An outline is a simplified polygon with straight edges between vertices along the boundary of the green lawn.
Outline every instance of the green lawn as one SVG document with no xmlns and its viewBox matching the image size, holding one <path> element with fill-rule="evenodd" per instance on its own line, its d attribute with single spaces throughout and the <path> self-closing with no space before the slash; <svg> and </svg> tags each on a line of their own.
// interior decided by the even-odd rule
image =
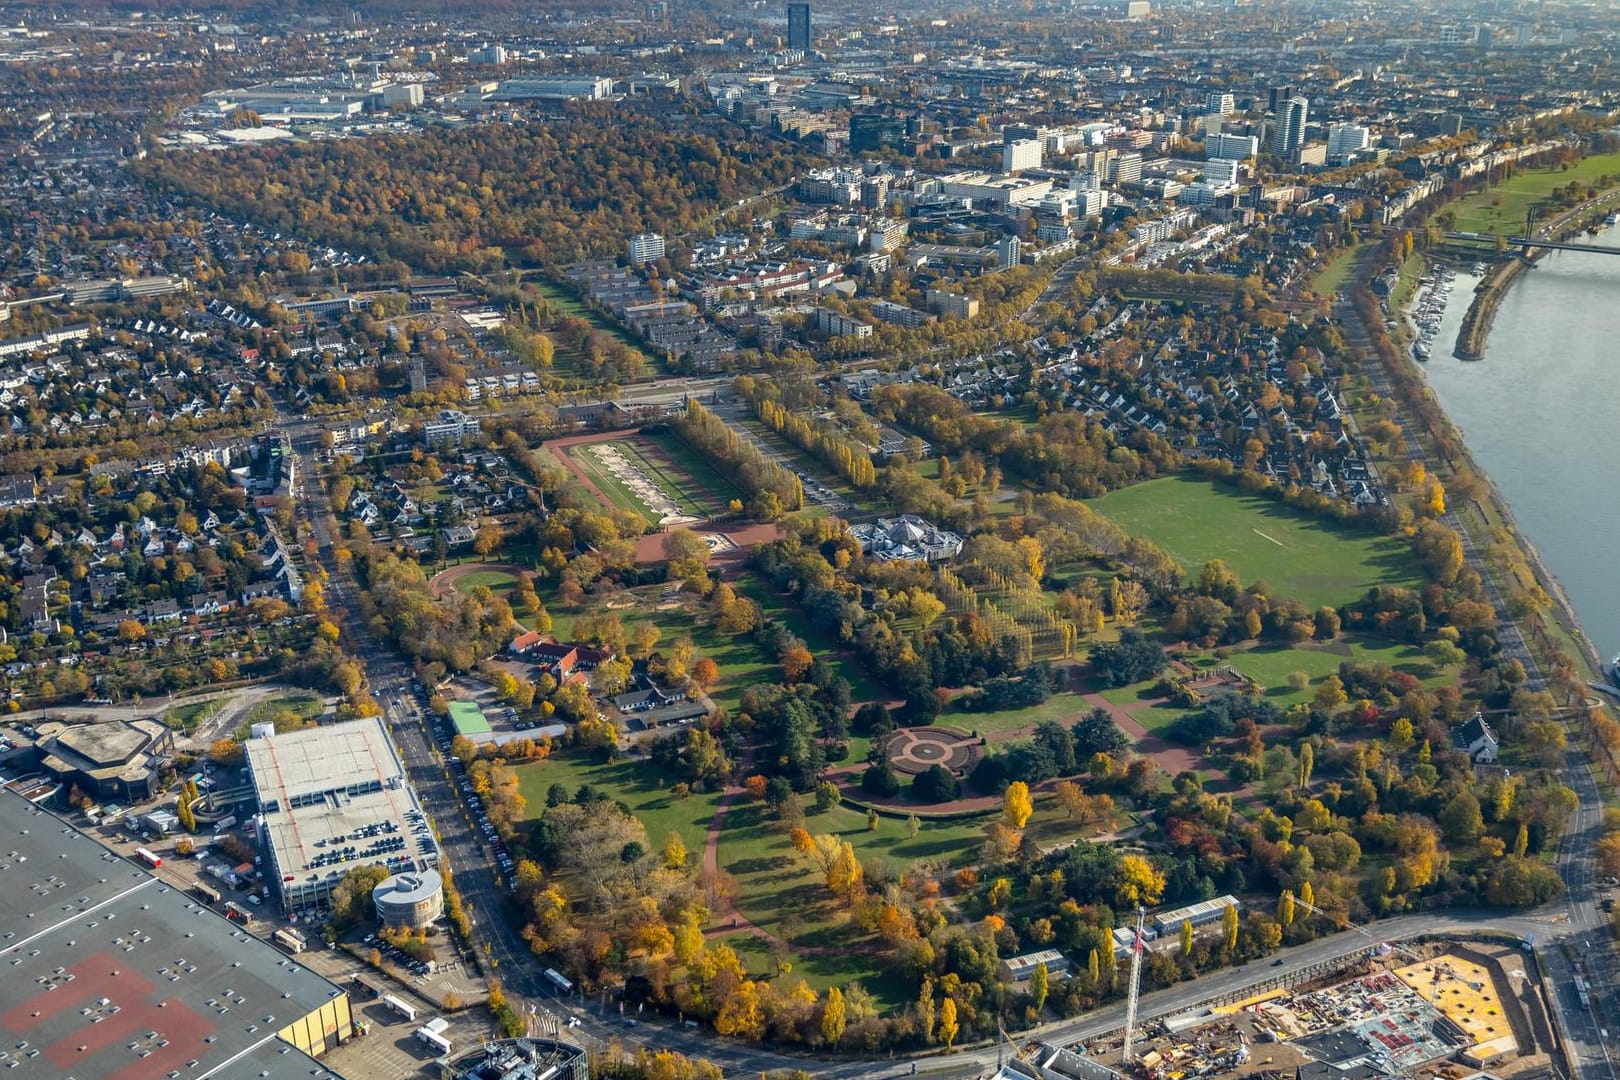
<svg viewBox="0 0 1620 1080">
<path fill-rule="evenodd" d="M 1266 697 L 1282 707 L 1308 701 L 1322 680 L 1337 673 L 1341 663 L 1348 660 L 1367 665 L 1384 662 L 1395 670 L 1418 677 L 1429 690 L 1456 680 L 1455 668 L 1436 673 L 1419 648 L 1391 642 L 1372 640 L 1352 640 L 1325 645 L 1304 645 L 1291 648 L 1266 646 L 1232 653 L 1224 662 L 1266 687 Z M 1287 685 L 1288 674 L 1303 671 L 1310 679 L 1311 687 L 1301 692 L 1291 691 Z"/>
<path fill-rule="evenodd" d="M 1337 248 L 1327 260 L 1322 268 L 1313 278 L 1311 284 L 1311 291 L 1322 297 L 1330 297 L 1343 287 L 1354 265 L 1356 253 L 1358 249 L 1355 245 Z"/>
<path fill-rule="evenodd" d="M 504 597 L 516 586 L 517 578 L 511 571 L 496 569 L 487 569 L 470 572 L 456 580 L 457 591 L 468 592 L 479 587 L 486 587 L 497 596 Z"/>
<path fill-rule="evenodd" d="M 713 505 L 713 513 L 721 512 L 733 498 L 741 498 L 742 492 L 716 469 L 712 461 L 702 456 L 669 430 L 642 434 L 639 438 L 652 446 L 678 468 Z"/>
<path fill-rule="evenodd" d="M 552 784 L 561 784 L 572 795 L 586 783 L 625 803 L 646 828 L 650 849 L 660 849 L 671 832 L 678 833 L 687 847 L 689 864 L 699 866 L 707 831 L 721 797 L 719 793 L 691 795 L 684 799 L 676 799 L 667 791 L 671 785 L 648 760 L 623 760 L 605 765 L 579 755 L 563 753 L 542 761 L 515 767 L 530 816 L 539 816 L 545 806 L 547 793 Z"/>
<path fill-rule="evenodd" d="M 1044 703 L 1020 709 L 991 712 L 974 712 L 951 709 L 942 714 L 938 720 L 940 724 L 965 731 L 989 734 L 1028 727 L 1051 719 L 1070 726 L 1092 708 L 1081 695 L 1070 692 L 1056 692 Z"/>
<path fill-rule="evenodd" d="M 253 724 L 272 721 L 279 713 L 290 712 L 307 721 L 319 715 L 325 708 L 324 699 L 314 694 L 290 694 L 262 701 L 250 709 L 238 727 L 236 733 L 238 738 L 245 738 L 250 731 Z"/>
<path fill-rule="evenodd" d="M 1620 176 L 1620 153 L 1587 157 L 1566 169 L 1541 169 L 1520 172 L 1499 185 L 1456 201 L 1447 208 L 1456 213 L 1456 231 L 1516 235 L 1522 232 L 1526 210 L 1553 190 L 1574 181 L 1597 186 L 1602 176 Z M 1538 217 L 1546 217 L 1547 213 L 1538 211 Z"/>
<path fill-rule="evenodd" d="M 858 979 L 888 1007 L 898 1006 L 911 995 L 906 987 L 887 973 L 881 940 L 850 927 L 816 871 L 796 852 L 761 804 L 739 802 L 729 809 L 718 852 L 720 867 L 734 877 L 738 889 L 737 908 L 751 921 L 780 936 L 785 921 L 792 932 L 791 943 L 806 949 L 827 949 L 827 954 L 792 951 L 793 977 L 802 976 L 817 989 Z M 900 872 L 919 859 L 949 866 L 969 864 L 982 837 L 982 820 L 923 821 L 915 839 L 910 838 L 904 819 L 882 818 L 877 831 L 869 833 L 864 812 L 841 806 L 822 814 L 810 813 L 804 826 L 813 834 L 832 834 L 850 842 L 864 863 L 878 858 Z M 766 946 L 744 944 L 742 935 L 728 935 L 724 940 L 735 948 L 746 948 L 751 956 L 765 956 Z"/>
<path fill-rule="evenodd" d="M 163 720 L 166 725 L 175 729 L 188 732 L 213 715 L 228 701 L 229 696 L 180 703 L 173 706 L 164 713 Z"/>
<path fill-rule="evenodd" d="M 1208 560 L 1223 559 L 1246 585 L 1264 579 L 1278 595 L 1291 598 L 1310 606 L 1339 605 L 1355 600 L 1375 585 L 1419 585 L 1418 569 L 1408 549 L 1397 541 L 1338 526 L 1258 496 L 1240 494 L 1192 476 L 1173 476 L 1134 485 L 1092 501 L 1092 508 L 1133 534 L 1144 536 L 1172 555 L 1194 577 Z"/>
</svg>

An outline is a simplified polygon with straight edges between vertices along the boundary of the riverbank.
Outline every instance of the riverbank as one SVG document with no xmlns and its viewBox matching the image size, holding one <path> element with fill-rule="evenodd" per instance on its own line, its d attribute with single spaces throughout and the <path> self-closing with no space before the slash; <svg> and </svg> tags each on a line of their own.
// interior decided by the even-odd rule
<svg viewBox="0 0 1620 1080">
<path fill-rule="evenodd" d="M 1483 360 L 1486 341 L 1497 309 L 1510 286 L 1532 263 L 1522 256 L 1516 256 L 1497 266 L 1477 285 L 1474 298 L 1465 316 L 1452 353 L 1457 359 L 1470 362 Z"/>
<path fill-rule="evenodd" d="M 1605 659 L 1595 640 L 1587 634 L 1569 592 L 1540 549 L 1521 524 L 1507 496 L 1503 492 L 1494 471 L 1483 468 L 1466 433 L 1451 412 L 1445 396 L 1435 392 L 1436 381 L 1449 387 L 1448 373 L 1432 364 L 1415 369 L 1425 372 L 1426 393 L 1434 396 L 1446 427 L 1443 458 L 1454 472 L 1465 472 L 1476 479 L 1480 490 L 1457 509 L 1465 510 L 1469 531 L 1479 530 L 1482 545 L 1505 535 L 1521 552 L 1532 581 L 1502 582 L 1521 589 L 1528 584 L 1539 588 L 1551 603 L 1544 631 L 1537 628 L 1538 619 L 1524 619 L 1527 635 L 1545 652 L 1550 646 L 1564 652 L 1579 663 L 1584 678 L 1601 677 Z M 1464 317 L 1464 323 L 1477 309 L 1478 290 Z M 1449 315 L 1444 322 L 1452 324 L 1456 315 Z M 1476 425 L 1475 437 L 1485 437 Z M 1461 301 L 1460 294 L 1450 302 L 1454 305 Z M 1504 288 L 1499 298 L 1508 296 Z"/>
<path fill-rule="evenodd" d="M 1510 288 L 1524 272 L 1549 253 L 1550 249 L 1532 247 L 1494 268 L 1476 289 L 1475 299 L 1465 317 L 1453 351 L 1458 360 L 1479 361 L 1484 359 L 1489 332 L 1497 309 Z M 1536 230 L 1535 237 L 1557 243 L 1583 231 L 1592 221 L 1606 214 L 1611 203 L 1620 196 L 1620 186 L 1609 188 L 1595 197 L 1561 214 L 1545 227 Z"/>
</svg>

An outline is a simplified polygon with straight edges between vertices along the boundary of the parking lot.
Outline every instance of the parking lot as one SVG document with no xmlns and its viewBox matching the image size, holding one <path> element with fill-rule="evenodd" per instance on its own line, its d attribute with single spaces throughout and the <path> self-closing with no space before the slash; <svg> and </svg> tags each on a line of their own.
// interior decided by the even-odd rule
<svg viewBox="0 0 1620 1080">
<path fill-rule="evenodd" d="M 499 869 L 497 875 L 503 887 L 509 887 L 515 872 L 515 862 L 488 817 L 482 802 L 478 797 L 461 761 L 450 753 L 454 730 L 448 717 L 432 717 L 431 724 L 434 739 L 442 756 L 451 769 L 455 785 L 465 805 L 467 813 L 490 850 Z M 412 691 L 423 714 L 431 716 L 428 706 L 429 696 L 425 687 L 416 682 Z M 511 721 L 516 721 L 516 711 L 490 701 L 487 708 L 497 712 Z"/>
</svg>

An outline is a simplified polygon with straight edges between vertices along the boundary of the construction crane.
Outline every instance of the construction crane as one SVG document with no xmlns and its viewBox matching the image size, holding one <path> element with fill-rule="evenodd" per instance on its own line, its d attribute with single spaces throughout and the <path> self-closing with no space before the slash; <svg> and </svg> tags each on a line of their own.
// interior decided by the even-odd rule
<svg viewBox="0 0 1620 1080">
<path fill-rule="evenodd" d="M 1133 1050 L 1132 1045 L 1135 1032 L 1135 1024 L 1138 1005 L 1143 944 L 1145 909 L 1139 905 L 1137 913 L 1138 917 L 1134 933 L 1126 1015 L 1122 1044 L 1121 1063 L 1127 1065 L 1133 1060 Z"/>
</svg>

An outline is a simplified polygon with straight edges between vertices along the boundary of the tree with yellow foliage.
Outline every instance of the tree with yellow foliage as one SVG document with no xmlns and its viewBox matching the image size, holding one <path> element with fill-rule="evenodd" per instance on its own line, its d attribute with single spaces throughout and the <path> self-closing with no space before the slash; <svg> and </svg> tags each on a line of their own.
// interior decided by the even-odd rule
<svg viewBox="0 0 1620 1080">
<path fill-rule="evenodd" d="M 1027 782 L 1015 781 L 1008 786 L 1004 795 L 1003 808 L 1003 820 L 1010 828 L 1022 830 L 1033 814 L 1033 806 Z"/>
<path fill-rule="evenodd" d="M 688 850 L 679 833 L 671 832 L 666 841 L 663 852 L 666 866 L 670 869 L 679 869 L 685 866 Z"/>
<path fill-rule="evenodd" d="M 849 842 L 843 841 L 836 856 L 827 869 L 826 881 L 827 887 L 837 896 L 847 901 L 852 901 L 861 890 L 863 874 L 862 865 Z"/>
<path fill-rule="evenodd" d="M 1165 876 L 1142 855 L 1128 854 L 1121 858 L 1118 869 L 1119 879 L 1116 888 L 1116 900 L 1121 908 L 1132 908 L 1157 904 L 1162 897 L 1165 886 Z"/>
<path fill-rule="evenodd" d="M 952 998 L 946 997 L 943 1002 L 940 1011 L 937 1029 L 938 1038 L 945 1044 L 946 1052 L 951 1052 L 954 1041 L 959 1032 L 958 1013 L 956 1004 Z"/>
<path fill-rule="evenodd" d="M 828 989 L 822 1012 L 821 1025 L 821 1034 L 824 1043 L 829 1046 L 836 1046 L 842 1038 L 847 1022 L 847 1009 L 843 994 L 836 985 Z"/>
</svg>

